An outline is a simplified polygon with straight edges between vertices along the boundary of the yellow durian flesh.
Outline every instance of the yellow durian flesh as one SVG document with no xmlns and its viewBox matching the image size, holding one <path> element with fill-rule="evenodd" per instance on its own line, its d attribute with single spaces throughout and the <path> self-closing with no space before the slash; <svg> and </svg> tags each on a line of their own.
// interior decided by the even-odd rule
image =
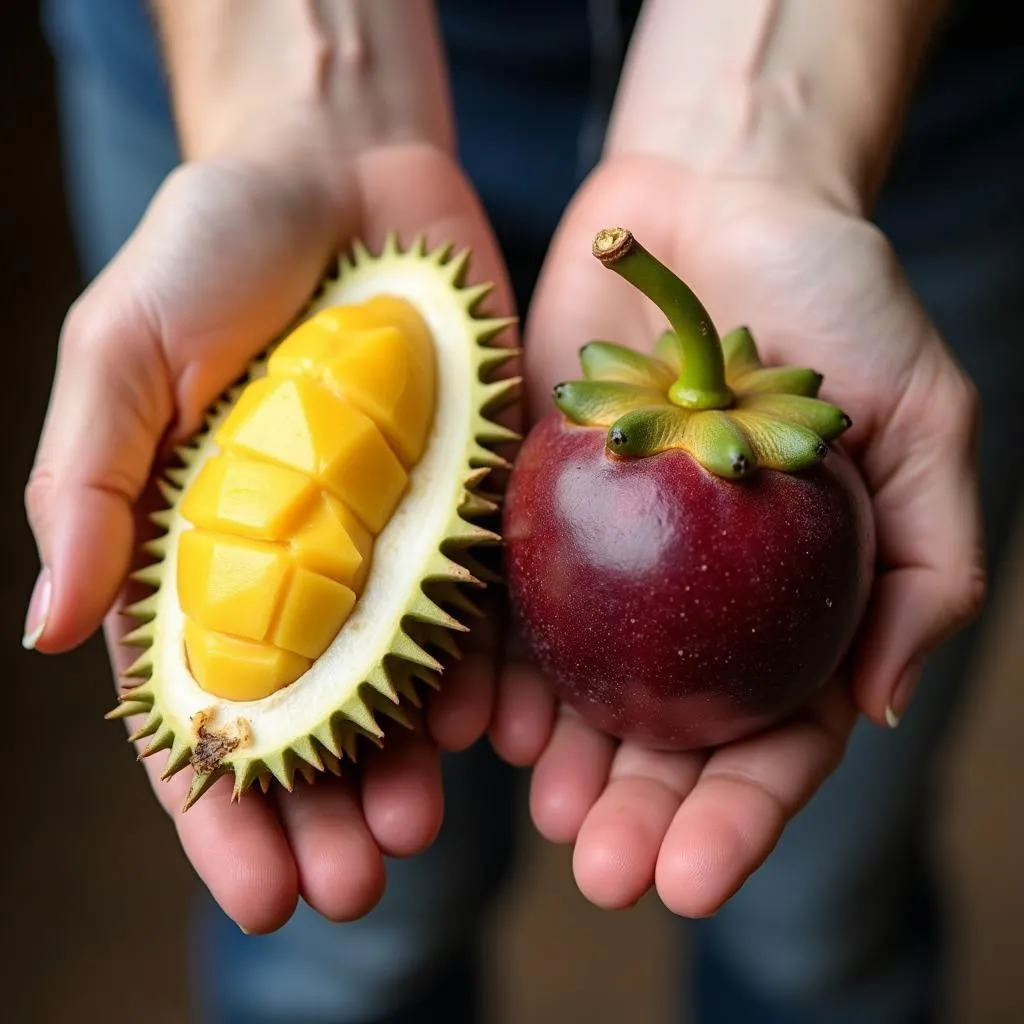
<svg viewBox="0 0 1024 1024">
<path fill-rule="evenodd" d="M 459 585 L 481 586 L 469 548 L 499 542 L 496 534 L 472 521 L 497 507 L 479 488 L 490 468 L 506 464 L 491 448 L 516 436 L 493 421 L 494 411 L 517 394 L 518 378 L 493 378 L 515 352 L 493 341 L 512 320 L 481 317 L 476 309 L 488 286 L 464 286 L 467 253 L 451 260 L 448 247 L 428 254 L 420 242 L 404 252 L 392 237 L 377 257 L 358 245 L 320 292 L 301 322 L 209 416 L 207 431 L 181 453 L 183 464 L 164 487 L 170 508 L 154 517 L 168 532 L 154 547 L 163 558 L 136 575 L 158 589 L 131 610 L 144 623 L 125 640 L 148 648 L 128 674 L 143 681 L 125 691 L 113 717 L 147 715 L 134 738 L 151 737 L 144 754 L 169 748 L 166 777 L 191 765 L 194 776 L 187 807 L 220 775 L 233 771 L 236 797 L 258 780 L 291 786 L 295 774 L 338 768 L 338 758 L 355 757 L 357 736 L 381 742 L 380 712 L 402 722 L 401 700 L 417 701 L 417 681 L 436 685 L 442 666 L 427 648 L 452 649 L 451 634 L 468 628 L 454 616 L 469 604 Z M 252 583 L 286 604 L 295 567 L 354 595 L 347 613 L 339 600 L 332 615 L 344 619 L 322 653 L 310 658 L 323 636 L 311 636 L 299 612 L 287 620 L 253 611 L 230 632 L 213 629 L 187 613 L 178 586 L 183 539 L 191 531 L 249 546 L 238 560 L 249 567 Z M 348 423 L 372 423 L 391 457 L 364 461 L 365 473 L 346 473 L 337 459 L 311 447 L 287 450 L 271 434 L 245 428 L 245 394 L 272 394 L 271 384 L 289 385 L 293 409 L 306 384 L 343 406 Z M 232 500 L 201 502 L 193 489 L 205 476 L 213 493 L 232 474 L 244 482 L 248 472 L 252 491 L 273 491 L 257 501 L 242 487 Z M 375 372 L 373 337 L 390 359 L 402 343 L 407 359 L 403 374 Z M 192 673 L 229 679 L 222 665 L 244 656 L 246 669 L 211 693 Z M 274 466 L 275 483 L 261 484 L 246 459 Z M 278 582 L 270 549 L 284 553 L 287 570 Z M 308 590 L 295 598 L 319 607 L 331 601 Z M 330 437 L 325 448 L 336 452 L 344 439 Z"/>
<path fill-rule="evenodd" d="M 184 641 L 188 666 L 201 689 L 235 701 L 260 699 L 300 677 L 325 650 L 352 611 L 368 567 L 373 537 L 385 526 L 408 485 L 408 474 L 422 453 L 434 412 L 434 351 L 428 327 L 408 301 L 384 295 L 361 303 L 322 309 L 287 335 L 269 358 L 266 375 L 247 384 L 213 437 L 218 448 L 182 496 L 181 514 L 194 528 L 179 539 L 177 582 L 180 604 L 187 618 Z"/>
</svg>

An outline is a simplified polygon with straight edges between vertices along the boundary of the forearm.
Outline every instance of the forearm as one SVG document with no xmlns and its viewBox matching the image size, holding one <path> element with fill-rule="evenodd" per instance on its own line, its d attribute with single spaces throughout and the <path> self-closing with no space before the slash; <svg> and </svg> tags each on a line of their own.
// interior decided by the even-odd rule
<svg viewBox="0 0 1024 1024">
<path fill-rule="evenodd" d="M 768 178 L 814 189 L 848 207 L 869 208 L 888 166 L 924 50 L 946 6 L 944 0 L 662 0 L 647 0 L 628 58 L 607 142 L 608 155 L 646 154 L 672 159 L 699 173 Z"/>
<path fill-rule="evenodd" d="M 297 124 L 335 136 L 345 148 L 421 140 L 449 150 L 453 149 L 453 130 L 447 79 L 433 0 L 152 0 L 161 37 L 175 114 L 184 155 L 189 158 L 210 156 L 280 123 Z"/>
</svg>

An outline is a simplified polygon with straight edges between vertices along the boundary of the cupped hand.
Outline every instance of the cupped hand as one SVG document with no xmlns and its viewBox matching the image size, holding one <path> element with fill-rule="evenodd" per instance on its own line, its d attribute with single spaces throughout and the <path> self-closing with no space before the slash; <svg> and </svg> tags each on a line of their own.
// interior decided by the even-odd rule
<svg viewBox="0 0 1024 1024">
<path fill-rule="evenodd" d="M 514 763 L 534 765 L 530 806 L 536 827 L 551 840 L 575 844 L 574 871 L 583 893 L 600 906 L 628 907 L 654 885 L 670 910 L 697 917 L 716 911 L 771 852 L 787 823 L 837 766 L 859 710 L 878 724 L 894 726 L 906 710 L 925 655 L 977 613 L 985 587 L 975 465 L 977 395 L 909 287 L 884 236 L 864 219 L 808 193 L 750 180 L 708 182 L 659 160 L 633 158 L 604 163 L 581 189 L 554 239 L 526 326 L 526 370 L 533 418 L 549 410 L 553 383 L 578 377 L 578 347 L 598 337 L 648 350 L 665 323 L 656 307 L 625 282 L 613 278 L 591 255 L 591 240 L 601 227 L 623 226 L 696 290 L 722 332 L 748 324 L 765 362 L 811 366 L 825 376 L 821 396 L 839 404 L 854 421 L 842 442 L 856 460 L 872 496 L 878 541 L 878 568 L 863 628 L 841 678 L 829 682 L 800 714 L 775 729 L 706 752 L 657 753 L 601 735 L 564 706 L 558 711 L 542 679 L 523 661 L 509 666 L 501 686 L 491 738 L 500 753 Z"/>
<path fill-rule="evenodd" d="M 498 283 L 492 299 L 496 314 L 509 314 L 512 302 L 495 244 L 475 196 L 447 154 L 427 145 L 388 145 L 332 161 L 327 177 L 314 176 L 283 138 L 274 153 L 186 163 L 165 181 L 129 242 L 71 309 L 62 332 L 56 378 L 26 501 L 43 568 L 30 610 L 26 644 L 48 654 L 72 649 L 104 623 L 116 673 L 132 659 L 118 641 L 124 630 L 125 579 L 134 559 L 155 463 L 200 426 L 205 411 L 259 351 L 299 313 L 339 253 L 356 235 L 375 250 L 392 230 L 407 244 L 422 233 L 430 246 L 448 242 L 472 249 L 471 279 Z M 267 932 L 286 922 L 300 896 L 329 919 L 355 919 L 376 905 L 385 883 L 382 855 L 407 856 L 426 848 L 435 836 L 443 814 L 438 749 L 467 747 L 485 728 L 492 708 L 492 658 L 468 655 L 416 730 L 389 734 L 386 752 L 369 751 L 357 778 L 319 777 L 316 783 L 262 797 L 258 788 L 233 805 L 227 778 L 182 815 L 189 771 L 160 782 L 165 752 L 144 761 L 154 792 L 172 819 L 193 866 L 227 914 L 248 931 Z"/>
</svg>

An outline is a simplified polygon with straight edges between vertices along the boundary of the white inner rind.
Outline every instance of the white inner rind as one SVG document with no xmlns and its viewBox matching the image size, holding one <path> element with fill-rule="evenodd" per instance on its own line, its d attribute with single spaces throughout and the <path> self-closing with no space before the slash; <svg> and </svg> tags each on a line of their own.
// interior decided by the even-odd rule
<svg viewBox="0 0 1024 1024">
<path fill-rule="evenodd" d="M 311 314 L 331 305 L 359 303 L 385 293 L 411 300 L 431 328 L 437 366 L 435 418 L 423 455 L 410 474 L 409 486 L 390 521 L 374 542 L 370 573 L 351 614 L 325 653 L 298 680 L 265 698 L 249 702 L 222 700 L 198 687 L 187 666 L 184 642 L 185 617 L 179 605 L 177 587 L 177 556 L 179 536 L 191 526 L 178 514 L 168 532 L 163 584 L 158 593 L 157 628 L 152 649 L 158 705 L 175 732 L 190 733 L 192 715 L 213 709 L 210 727 L 227 726 L 240 716 L 248 722 L 252 739 L 234 756 L 251 759 L 272 755 L 313 730 L 356 693 L 398 634 L 405 610 L 419 588 L 463 494 L 476 409 L 472 408 L 476 335 L 462 295 L 451 285 L 447 268 L 401 255 L 347 268 L 340 282 L 332 282 L 311 308 Z M 220 450 L 211 438 L 226 414 L 219 415 L 189 470 L 184 486 L 188 488 L 203 463 Z"/>
</svg>

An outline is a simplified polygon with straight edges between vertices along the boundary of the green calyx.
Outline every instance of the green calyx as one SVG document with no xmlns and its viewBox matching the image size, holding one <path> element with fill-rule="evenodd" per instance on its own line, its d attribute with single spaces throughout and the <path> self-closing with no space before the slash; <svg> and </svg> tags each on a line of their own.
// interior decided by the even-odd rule
<svg viewBox="0 0 1024 1024">
<path fill-rule="evenodd" d="M 554 390 L 555 405 L 575 424 L 607 428 L 607 447 L 612 454 L 622 458 L 651 456 L 670 449 L 683 449 L 713 474 L 732 479 L 744 478 L 760 468 L 794 472 L 814 466 L 828 453 L 827 443 L 851 427 L 850 419 L 837 407 L 816 397 L 823 377 L 807 368 L 763 366 L 750 330 L 742 326 L 720 338 L 708 313 L 689 287 L 637 243 L 629 232 L 616 227 L 599 232 L 594 241 L 594 255 L 652 299 L 665 314 L 672 328 L 659 335 L 650 355 L 607 341 L 592 341 L 579 351 L 584 380 L 561 383 Z"/>
</svg>

